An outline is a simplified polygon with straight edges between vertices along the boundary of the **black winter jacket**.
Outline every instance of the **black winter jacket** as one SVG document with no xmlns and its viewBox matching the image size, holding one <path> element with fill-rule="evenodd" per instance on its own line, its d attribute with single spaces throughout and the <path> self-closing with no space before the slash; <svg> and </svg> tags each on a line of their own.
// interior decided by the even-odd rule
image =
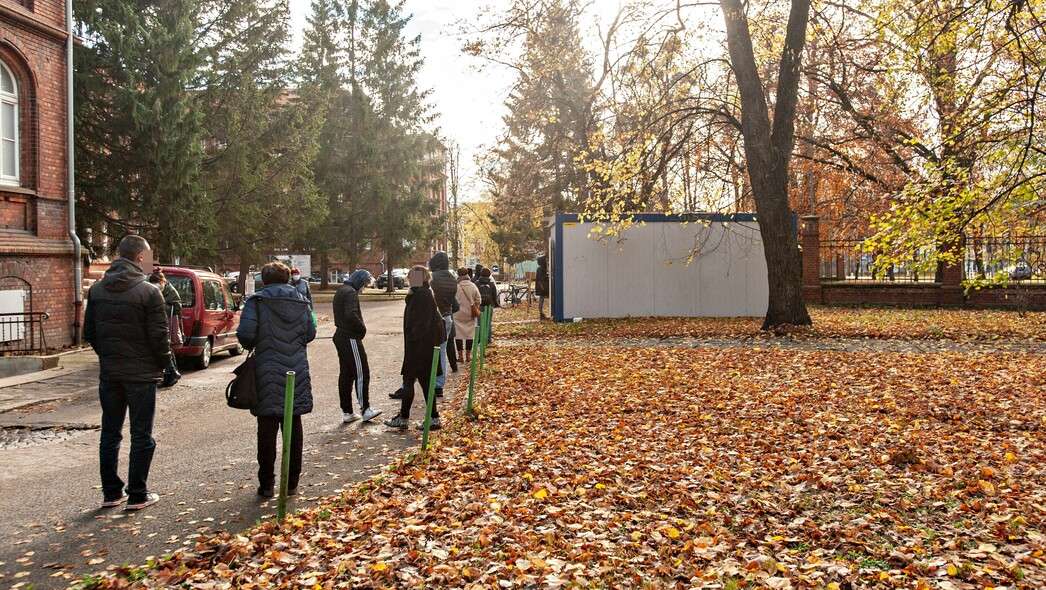
<svg viewBox="0 0 1046 590">
<path fill-rule="evenodd" d="M 429 284 L 425 282 L 421 288 L 412 288 L 406 298 L 406 308 L 404 314 L 404 357 L 400 373 L 408 380 L 419 379 L 424 387 L 428 387 L 431 374 L 434 347 L 439 347 L 446 339 L 446 330 L 444 322 L 437 309 Z M 437 362 L 437 375 L 442 374 L 441 368 Z"/>
<path fill-rule="evenodd" d="M 453 313 L 453 302 L 456 298 L 457 286 L 457 275 L 449 269 L 449 256 L 443 251 L 437 253 L 428 261 L 429 268 L 432 273 L 430 284 L 440 315 L 447 316 Z"/>
<path fill-rule="evenodd" d="M 100 380 L 133 383 L 159 383 L 163 378 L 163 369 L 168 366 L 172 355 L 169 339 L 169 322 L 163 297 L 159 289 L 148 281 L 142 269 L 128 259 L 116 258 L 102 279 L 90 287 L 84 318 L 84 339 L 91 344 L 99 358 Z"/>
<path fill-rule="evenodd" d="M 269 284 L 246 301 L 236 335 L 243 346 L 255 352 L 259 402 L 250 412 L 256 416 L 282 416 L 286 384 L 286 372 L 296 372 L 293 407 L 293 415 L 302 415 L 311 412 L 313 405 L 309 367 L 306 345 L 316 337 L 316 329 L 307 301 L 301 298 L 290 284 Z"/>
<path fill-rule="evenodd" d="M 361 312 L 358 291 L 352 286 L 344 282 L 335 293 L 333 301 L 333 314 L 337 335 L 343 335 L 355 340 L 362 340 L 365 336 L 367 330 Z"/>
</svg>

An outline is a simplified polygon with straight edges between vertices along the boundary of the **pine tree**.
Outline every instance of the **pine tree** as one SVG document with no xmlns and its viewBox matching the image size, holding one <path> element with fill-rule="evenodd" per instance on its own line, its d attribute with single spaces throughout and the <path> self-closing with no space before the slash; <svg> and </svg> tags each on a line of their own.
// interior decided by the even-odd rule
<svg viewBox="0 0 1046 590">
<path fill-rule="evenodd" d="M 262 251 L 293 246 L 303 226 L 321 214 L 308 168 L 316 152 L 317 123 L 291 86 L 288 62 L 288 16 L 285 2 L 274 0 L 243 0 L 233 3 L 217 1 L 207 5 L 204 78 L 207 84 L 196 97 L 205 118 L 208 141 L 204 163 L 206 190 L 224 224 L 222 248 L 239 254 L 241 278 L 246 278 L 250 263 L 260 261 Z"/>
<path fill-rule="evenodd" d="M 198 13 L 193 0 L 171 0 L 163 2 L 132 2 L 124 0 L 82 0 L 75 11 L 83 43 L 77 46 L 75 92 L 77 137 L 76 150 L 81 229 L 89 226 L 117 239 L 127 232 L 140 232 L 152 241 L 158 261 L 195 253 L 207 242 L 201 238 L 215 217 L 207 201 L 200 198 L 201 117 L 191 95 L 200 62 L 194 41 Z"/>
</svg>

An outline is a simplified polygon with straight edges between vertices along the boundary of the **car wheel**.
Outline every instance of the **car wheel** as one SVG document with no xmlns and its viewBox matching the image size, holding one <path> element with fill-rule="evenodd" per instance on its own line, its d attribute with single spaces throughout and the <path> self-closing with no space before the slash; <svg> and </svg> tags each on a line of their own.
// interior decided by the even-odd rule
<svg viewBox="0 0 1046 590">
<path fill-rule="evenodd" d="M 229 350 L 230 356 L 237 356 L 243 353 L 244 349 L 241 343 L 238 340 L 235 347 Z"/>
<path fill-rule="evenodd" d="M 211 341 L 208 337 L 203 346 L 203 351 L 196 359 L 197 368 L 202 369 L 206 369 L 210 364 L 212 352 L 212 346 Z"/>
</svg>

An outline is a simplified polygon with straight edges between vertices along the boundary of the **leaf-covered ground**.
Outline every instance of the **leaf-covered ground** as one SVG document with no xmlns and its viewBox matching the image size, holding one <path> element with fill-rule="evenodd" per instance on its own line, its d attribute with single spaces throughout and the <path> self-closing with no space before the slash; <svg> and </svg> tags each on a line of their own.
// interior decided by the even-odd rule
<svg viewBox="0 0 1046 590">
<path fill-rule="evenodd" d="M 789 329 L 789 337 L 804 339 L 835 338 L 858 338 L 979 342 L 1013 341 L 1046 342 L 1046 312 L 1029 312 L 1023 315 L 1011 311 L 987 310 L 927 309 L 923 310 L 899 309 L 810 307 L 810 313 L 814 326 Z M 524 305 L 494 312 L 496 321 L 508 324 L 497 328 L 496 335 L 523 336 L 531 339 L 544 338 L 627 338 L 639 335 L 647 337 L 732 338 L 774 338 L 776 334 L 760 331 L 761 318 L 659 318 L 587 319 L 577 324 L 523 321 L 537 318 L 536 304 L 529 309 Z"/>
<path fill-rule="evenodd" d="M 107 587 L 276 588 L 914 588 L 1046 588 L 1046 483 L 1042 466 L 1046 455 L 1046 363 L 1035 353 L 848 353 L 810 349 L 634 347 L 564 340 L 514 346 L 507 325 L 499 325 L 481 389 L 478 420 L 458 419 L 440 433 L 434 450 L 395 466 L 354 493 L 289 518 L 281 527 L 270 523 L 240 534 L 201 539 L 193 552 L 159 563 L 140 581 L 141 569 L 105 581 Z M 662 325 L 618 321 L 600 323 L 627 338 L 655 338 Z M 985 320 L 1000 325 L 1042 320 L 1042 315 Z M 573 339 L 584 324 L 559 327 Z M 867 330 L 887 330 L 894 320 L 883 320 Z M 1020 337 L 1041 342 L 1042 331 Z"/>
</svg>

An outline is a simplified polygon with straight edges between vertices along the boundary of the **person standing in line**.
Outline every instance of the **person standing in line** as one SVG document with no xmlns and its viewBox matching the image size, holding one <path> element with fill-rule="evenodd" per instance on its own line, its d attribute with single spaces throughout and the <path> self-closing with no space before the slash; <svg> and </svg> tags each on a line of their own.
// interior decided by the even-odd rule
<svg viewBox="0 0 1046 590">
<path fill-rule="evenodd" d="M 453 308 L 457 292 L 457 279 L 454 272 L 450 271 L 450 260 L 446 252 L 439 251 L 431 258 L 428 265 L 431 272 L 430 285 L 437 305 L 438 311 L 444 322 L 445 332 L 443 341 L 440 345 L 440 373 L 436 379 L 435 389 L 436 397 L 442 397 L 447 375 L 447 346 L 450 333 L 453 327 Z"/>
<path fill-rule="evenodd" d="M 157 384 L 162 381 L 164 369 L 170 364 L 172 354 L 169 337 L 169 324 L 163 297 L 158 289 L 148 283 L 143 267 L 146 252 L 150 250 L 148 242 L 139 235 L 127 235 L 118 244 L 118 255 L 102 278 L 89 289 L 84 320 L 84 337 L 99 357 L 99 395 L 102 411 L 99 457 L 104 507 L 115 507 L 126 501 L 125 511 L 139 510 L 158 502 L 159 495 L 148 490 L 147 481 L 156 444 L 152 434 L 155 412 Z M 131 441 L 126 489 L 117 471 L 125 416 L 129 416 Z"/>
<path fill-rule="evenodd" d="M 547 259 L 545 255 L 541 255 L 537 257 L 537 265 L 535 281 L 535 291 L 538 298 L 539 314 L 539 320 L 545 320 L 550 319 L 545 315 L 544 306 L 545 299 L 549 297 L 550 289 L 549 274 L 547 264 Z"/>
<path fill-rule="evenodd" d="M 302 278 L 299 268 L 294 268 L 291 270 L 290 283 L 291 285 L 300 296 L 308 302 L 310 311 L 314 309 L 311 290 L 308 281 Z"/>
<path fill-rule="evenodd" d="M 163 297 L 168 318 L 177 317 L 180 323 L 181 302 L 179 292 L 169 282 L 161 269 L 157 267 L 149 277 L 149 282 L 159 288 Z M 172 354 L 170 363 L 164 371 L 161 387 L 172 387 L 180 380 L 181 374 L 177 369 L 176 356 Z M 174 339 L 174 334 L 170 333 L 170 338 Z"/>
<path fill-rule="evenodd" d="M 429 284 L 431 275 L 425 267 L 418 265 L 407 275 L 410 280 L 410 291 L 407 296 L 403 323 L 404 329 L 404 357 L 401 367 L 401 373 L 409 386 L 403 390 L 400 411 L 394 418 L 384 421 L 385 426 L 402 430 L 408 429 L 410 412 L 415 393 L 414 382 L 420 382 L 427 403 L 429 381 L 431 380 L 433 349 L 445 341 L 446 331 Z M 433 402 L 432 418 L 429 429 L 436 430 L 441 428 L 438 406 Z M 441 371 L 437 362 L 437 377 Z M 423 422 L 418 428 L 424 428 Z"/>
<path fill-rule="evenodd" d="M 457 270 L 457 299 L 460 303 L 460 309 L 453 315 L 456 336 L 455 343 L 458 363 L 466 363 L 471 361 L 473 342 L 477 319 L 473 314 L 473 306 L 480 307 L 480 296 L 477 286 L 470 281 L 467 268 L 462 267 Z"/>
<path fill-rule="evenodd" d="M 483 267 L 477 264 L 477 271 L 478 277 L 473 281 L 480 293 L 481 305 L 481 310 L 485 310 L 485 308 L 492 308 L 500 307 L 498 300 L 498 290 L 496 284 L 491 276 L 491 270 L 487 267 Z M 487 338 L 487 343 L 492 342 L 492 312 L 485 327 Z"/>
<path fill-rule="evenodd" d="M 437 377 L 435 387 L 435 394 L 437 398 L 443 397 L 446 380 L 447 360 L 447 340 L 453 327 L 453 307 L 457 290 L 457 284 L 455 274 L 449 270 L 450 262 L 447 253 L 440 250 L 429 261 L 428 268 L 431 274 L 430 286 L 437 305 L 438 311 L 443 320 L 446 332 L 444 341 L 440 346 L 440 372 Z M 405 376 L 403 382 L 398 390 L 390 395 L 390 399 L 402 399 L 404 392 L 411 384 Z"/>
<path fill-rule="evenodd" d="M 255 351 L 258 404 L 250 411 L 257 419 L 258 495 L 268 498 L 275 495 L 275 469 L 277 433 L 283 428 L 284 403 L 287 371 L 295 371 L 295 386 L 293 394 L 293 420 L 291 432 L 290 472 L 288 478 L 288 495 L 296 495 L 302 467 L 303 436 L 302 415 L 312 412 L 313 404 L 308 358 L 306 347 L 316 337 L 316 328 L 308 304 L 290 284 L 290 269 L 280 262 L 271 262 L 262 267 L 261 273 L 264 287 L 245 302 L 236 336 L 244 347 Z"/>
<path fill-rule="evenodd" d="M 369 389 L 370 375 L 368 358 L 362 341 L 366 334 L 366 327 L 363 319 L 360 305 L 359 294 L 372 280 L 371 274 L 365 269 L 358 269 L 346 278 L 334 295 L 333 304 L 333 313 L 336 329 L 333 338 L 338 354 L 340 367 L 338 385 L 340 404 L 343 414 L 343 423 L 350 423 L 361 419 L 368 422 L 383 412 L 372 409 L 369 404 Z M 356 394 L 356 400 L 362 415 L 353 412 L 353 390 Z"/>
</svg>

